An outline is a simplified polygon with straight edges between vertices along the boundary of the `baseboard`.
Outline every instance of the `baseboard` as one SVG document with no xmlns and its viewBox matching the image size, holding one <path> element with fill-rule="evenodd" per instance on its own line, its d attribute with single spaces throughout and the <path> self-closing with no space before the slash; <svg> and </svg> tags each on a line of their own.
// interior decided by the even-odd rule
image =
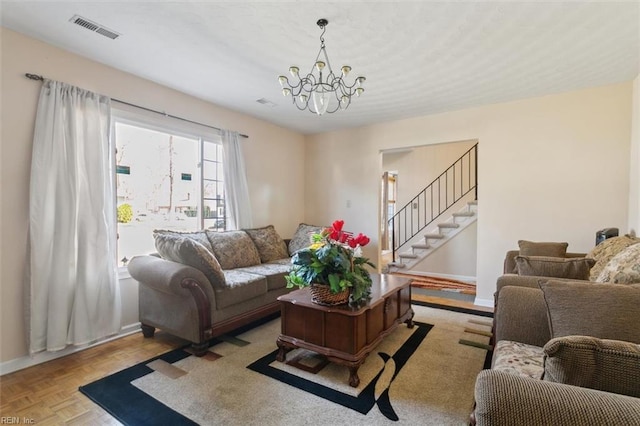
<svg viewBox="0 0 640 426">
<path fill-rule="evenodd" d="M 467 276 L 437 273 L 409 270 L 407 271 L 399 270 L 395 272 L 422 276 L 448 279 L 460 281 L 467 282 L 471 284 L 475 284 L 476 280 L 476 276 Z"/>
<path fill-rule="evenodd" d="M 477 298 L 474 300 L 474 304 L 478 306 L 488 307 L 493 308 L 494 306 L 494 300 L 492 299 L 483 299 Z"/>
<path fill-rule="evenodd" d="M 25 356 L 0 363 L 0 375 L 4 375 L 59 358 L 93 347 L 97 346 L 110 341 L 124 337 L 137 332 L 140 330 L 140 323 L 135 323 L 122 327 L 118 334 L 88 345 L 80 346 L 70 346 L 62 350 L 54 352 L 40 352 L 32 356 Z"/>
</svg>

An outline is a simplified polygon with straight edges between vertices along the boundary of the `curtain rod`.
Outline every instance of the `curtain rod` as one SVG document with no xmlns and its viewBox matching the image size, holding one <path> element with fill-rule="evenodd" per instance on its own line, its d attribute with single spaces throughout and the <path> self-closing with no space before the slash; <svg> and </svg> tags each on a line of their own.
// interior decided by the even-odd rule
<svg viewBox="0 0 640 426">
<path fill-rule="evenodd" d="M 224 130 L 223 129 L 213 126 L 191 120 L 169 114 L 165 112 L 160 111 L 149 108 L 131 103 L 117 99 L 111 98 L 112 101 L 122 104 L 130 106 L 147 111 L 162 115 L 171 118 L 176 119 L 195 124 L 220 131 Z M 44 81 L 44 77 L 41 75 L 26 73 L 25 76 L 31 80 L 40 81 Z M 245 138 L 249 138 L 249 136 L 244 134 L 240 134 L 238 135 Z"/>
</svg>

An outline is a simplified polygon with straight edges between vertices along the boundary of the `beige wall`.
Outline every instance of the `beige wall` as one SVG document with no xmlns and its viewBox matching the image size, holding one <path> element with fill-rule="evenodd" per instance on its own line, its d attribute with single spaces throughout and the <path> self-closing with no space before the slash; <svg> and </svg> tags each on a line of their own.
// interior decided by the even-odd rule
<svg viewBox="0 0 640 426">
<path fill-rule="evenodd" d="M 596 230 L 613 225 L 626 232 L 628 221 L 629 169 L 632 82 L 434 115 L 315 135 L 307 138 L 305 219 L 322 224 L 338 217 L 355 224 L 354 231 L 374 235 L 372 243 L 364 253 L 375 256 L 377 246 L 380 156 L 380 150 L 460 140 L 479 139 L 479 189 L 478 250 L 477 259 L 478 301 L 491 304 L 496 280 L 500 273 L 505 252 L 515 247 L 518 239 L 568 241 L 571 251 L 587 251 L 593 246 Z M 332 158 L 328 165 L 325 158 Z"/>
<path fill-rule="evenodd" d="M 632 119 L 630 167 L 629 200 L 629 221 L 628 226 L 629 230 L 633 230 L 638 235 L 640 235 L 640 75 L 633 81 L 632 110 Z"/>
<path fill-rule="evenodd" d="M 33 128 L 40 83 L 26 79 L 24 73 L 36 73 L 130 102 L 166 112 L 178 116 L 247 134 L 250 138 L 242 141 L 247 168 L 254 225 L 260 226 L 272 223 L 283 237 L 290 237 L 303 219 L 304 136 L 248 116 L 231 111 L 56 48 L 6 29 L 1 29 L 2 51 L 1 172 L 1 201 L 2 205 L 0 255 L 1 266 L 0 331 L 0 363 L 27 355 L 25 339 L 23 300 L 23 289 L 28 220 L 28 192 Z M 135 292 L 123 290 L 126 322 L 137 316 L 130 311 L 138 307 L 129 298 L 137 297 Z M 282 164 L 286 164 L 286 173 L 282 173 Z"/>
</svg>

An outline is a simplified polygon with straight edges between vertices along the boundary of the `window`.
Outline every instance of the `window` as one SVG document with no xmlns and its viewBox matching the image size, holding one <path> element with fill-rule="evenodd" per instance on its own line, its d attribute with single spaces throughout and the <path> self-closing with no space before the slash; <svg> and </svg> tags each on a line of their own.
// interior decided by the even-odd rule
<svg viewBox="0 0 640 426">
<path fill-rule="evenodd" d="M 199 133 L 197 129 L 192 129 L 192 134 L 179 126 L 160 125 L 152 121 L 130 118 L 130 114 L 114 113 L 113 133 L 116 147 L 116 180 L 118 228 L 118 266 L 125 266 L 132 256 L 155 252 L 153 229 L 165 229 L 179 231 L 193 231 L 206 228 L 218 231 L 224 230 L 226 225 L 224 194 L 222 151 L 219 136 L 205 132 Z"/>
</svg>

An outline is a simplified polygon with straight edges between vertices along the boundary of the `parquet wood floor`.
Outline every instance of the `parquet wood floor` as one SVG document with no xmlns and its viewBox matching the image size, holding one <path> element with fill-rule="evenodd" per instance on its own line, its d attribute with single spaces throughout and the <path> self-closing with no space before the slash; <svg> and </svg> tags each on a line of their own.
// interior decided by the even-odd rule
<svg viewBox="0 0 640 426">
<path fill-rule="evenodd" d="M 186 344 L 187 342 L 159 331 L 152 340 L 143 338 L 140 332 L 70 355 L 6 375 L 0 377 L 0 423 L 4 417 L 18 417 L 21 424 L 28 424 L 24 419 L 37 426 L 50 425 L 121 425 L 113 417 L 78 391 L 79 387 L 128 367 Z M 466 302 L 434 297 L 417 296 L 422 300 L 429 302 L 482 310 L 489 309 L 475 306 Z"/>
<path fill-rule="evenodd" d="M 0 377 L 0 421 L 5 417 L 18 417 L 21 424 L 28 424 L 23 419 L 32 420 L 33 425 L 121 425 L 113 417 L 78 391 L 79 386 L 86 384 L 163 353 L 182 346 L 187 342 L 159 331 L 154 339 L 145 339 L 140 332 L 51 361 L 9 374 Z"/>
</svg>

